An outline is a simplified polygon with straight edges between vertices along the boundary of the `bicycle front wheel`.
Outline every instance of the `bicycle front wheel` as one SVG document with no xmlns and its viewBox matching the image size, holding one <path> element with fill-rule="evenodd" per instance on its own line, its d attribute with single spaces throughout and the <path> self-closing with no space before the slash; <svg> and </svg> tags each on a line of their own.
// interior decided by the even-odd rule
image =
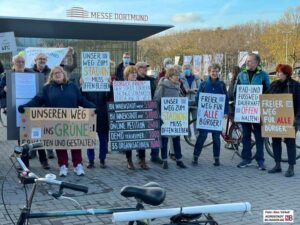
<svg viewBox="0 0 300 225">
<path fill-rule="evenodd" d="M 189 126 L 188 128 L 189 134 L 184 136 L 185 141 L 190 145 L 190 146 L 195 147 L 196 142 L 198 137 L 198 132 L 196 128 L 196 125 L 197 119 L 194 119 L 189 122 Z M 213 142 L 212 139 L 207 138 L 203 146 L 204 147 L 206 147 L 212 145 Z"/>
<path fill-rule="evenodd" d="M 242 129 L 241 125 L 237 123 L 233 123 L 230 127 L 229 129 L 229 133 L 228 134 L 230 139 L 227 142 L 232 145 L 233 148 L 236 154 L 241 158 L 242 158 L 243 143 L 242 142 Z M 254 135 L 252 132 L 251 138 L 251 142 L 252 160 L 254 159 L 256 154 L 254 151 L 255 141 Z"/>
<path fill-rule="evenodd" d="M 265 138 L 264 142 L 266 150 L 271 157 L 274 158 L 274 155 L 272 145 L 272 138 Z M 287 149 L 286 144 L 284 142 L 284 138 L 282 138 L 282 142 L 281 147 L 282 145 L 282 151 L 281 162 L 288 162 Z M 300 131 L 297 131 L 296 134 L 296 160 L 300 158 Z"/>
</svg>

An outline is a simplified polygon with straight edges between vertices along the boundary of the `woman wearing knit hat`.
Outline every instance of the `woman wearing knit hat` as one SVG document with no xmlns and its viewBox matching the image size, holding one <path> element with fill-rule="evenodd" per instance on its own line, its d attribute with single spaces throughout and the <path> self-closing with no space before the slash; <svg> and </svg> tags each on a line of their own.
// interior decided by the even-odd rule
<svg viewBox="0 0 300 225">
<path fill-rule="evenodd" d="M 282 64 L 278 64 L 276 67 L 276 73 L 278 80 L 274 81 L 271 85 L 267 93 L 272 93 L 276 94 L 285 93 L 289 93 L 293 95 L 294 112 L 295 116 L 295 122 L 300 120 L 300 83 L 291 78 L 293 71 L 292 67 L 290 65 Z M 285 140 L 287 151 L 289 167 L 285 174 L 286 177 L 290 177 L 294 176 L 294 166 L 296 163 L 296 142 L 295 138 L 285 138 Z M 280 163 L 281 159 L 282 148 L 281 143 L 281 138 L 272 138 L 272 144 L 275 162 L 276 163 L 275 167 L 268 171 L 270 173 L 278 173 L 282 171 Z"/>
</svg>

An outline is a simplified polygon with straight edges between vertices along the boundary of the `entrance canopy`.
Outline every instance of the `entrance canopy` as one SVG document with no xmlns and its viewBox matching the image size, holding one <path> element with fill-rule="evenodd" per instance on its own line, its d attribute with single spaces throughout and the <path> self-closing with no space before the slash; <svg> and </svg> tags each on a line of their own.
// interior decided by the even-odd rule
<svg viewBox="0 0 300 225">
<path fill-rule="evenodd" d="M 163 31 L 173 27 L 174 26 L 168 25 L 138 24 L 118 23 L 106 23 L 94 21 L 72 20 L 54 20 L 46 19 L 24 18 L 0 17 L 0 33 L 13 31 L 16 37 L 43 38 L 72 39 L 99 40 L 131 41 L 138 41 L 145 38 Z"/>
</svg>

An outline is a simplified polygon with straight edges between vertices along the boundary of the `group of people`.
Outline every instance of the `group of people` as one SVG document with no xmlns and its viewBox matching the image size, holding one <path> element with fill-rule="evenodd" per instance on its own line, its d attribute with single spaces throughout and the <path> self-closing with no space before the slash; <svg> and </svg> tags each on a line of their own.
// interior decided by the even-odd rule
<svg viewBox="0 0 300 225">
<path fill-rule="evenodd" d="M 195 104 L 195 108 L 190 111 L 192 118 L 197 118 L 197 105 L 200 92 L 226 95 L 224 117 L 232 116 L 234 110 L 229 105 L 229 100 L 235 100 L 236 87 L 240 84 L 248 85 L 263 84 L 263 93 L 289 93 L 293 94 L 295 118 L 299 120 L 300 116 L 300 84 L 291 78 L 292 69 L 289 65 L 279 64 L 276 69 L 278 79 L 271 84 L 267 73 L 261 69 L 259 55 L 251 53 L 247 56 L 246 65 L 240 72 L 238 68 L 234 68 L 234 75 L 227 92 L 226 84 L 219 77 L 221 69 L 220 65 L 213 63 L 208 68 L 209 77 L 204 81 L 193 74 L 191 64 L 184 64 L 183 66 L 173 65 L 172 59 L 166 58 L 163 63 L 163 68 L 156 79 L 147 75 L 147 69 L 149 65 L 145 62 L 131 63 L 129 52 L 124 52 L 122 63 L 117 66 L 114 76 L 110 80 L 127 81 L 150 81 L 152 99 L 158 102 L 159 107 L 162 97 L 179 97 L 186 96 L 191 103 Z M 38 93 L 32 100 L 18 108 L 20 113 L 24 113 L 24 107 L 51 107 L 72 108 L 83 107 L 96 109 L 97 117 L 97 132 L 100 144 L 99 151 L 100 168 L 106 168 L 106 154 L 108 153 L 109 131 L 107 103 L 113 100 L 113 91 L 107 92 L 82 92 L 76 82 L 82 85 L 83 79 L 73 82 L 68 79 L 69 75 L 76 66 L 76 55 L 73 49 L 69 47 L 69 54 L 73 56 L 73 66 L 62 64 L 51 69 L 47 65 L 47 57 L 43 54 L 38 54 L 35 59 L 35 65 L 32 69 L 25 68 L 25 58 L 19 55 L 13 57 L 13 72 L 37 72 L 44 75 L 45 83 L 42 92 Z M 265 170 L 264 160 L 263 141 L 261 133 L 261 124 L 253 123 L 242 123 L 243 139 L 242 161 L 238 165 L 239 169 L 249 166 L 251 162 L 251 131 L 253 126 L 256 144 L 256 159 L 259 170 Z M 180 136 L 161 136 L 161 149 L 156 148 L 150 150 L 151 162 L 161 164 L 163 169 L 168 169 L 168 152 L 175 160 L 178 168 L 187 168 L 182 159 Z M 220 166 L 220 153 L 221 145 L 220 136 L 221 132 L 201 129 L 197 129 L 197 139 L 193 154 L 192 165 L 197 166 L 202 149 L 208 133 L 212 133 L 214 166 Z M 289 168 L 285 174 L 288 178 L 294 175 L 294 166 L 296 162 L 296 151 L 295 138 L 287 138 L 285 142 L 287 147 L 289 162 Z M 59 176 L 67 176 L 69 167 L 67 149 L 55 149 L 60 169 Z M 71 149 L 72 160 L 75 174 L 80 176 L 85 174 L 84 170 L 81 149 Z M 281 138 L 273 138 L 272 142 L 276 165 L 268 173 L 274 173 L 281 172 Z M 146 162 L 146 149 L 138 149 L 139 167 L 148 171 L 149 167 Z M 87 169 L 95 168 L 95 149 L 87 149 L 88 162 Z M 38 150 L 40 162 L 44 169 L 49 169 L 48 161 L 45 150 Z M 6 83 L 6 75 L 1 79 L 0 88 L 0 97 L 5 98 L 7 90 Z M 126 151 L 127 168 L 131 170 L 135 169 L 132 157 L 132 151 Z M 25 156 L 22 161 L 29 167 L 29 157 Z M 52 150 L 49 150 L 48 158 L 51 154 Z M 168 146 L 170 142 L 171 146 L 169 151 Z"/>
</svg>

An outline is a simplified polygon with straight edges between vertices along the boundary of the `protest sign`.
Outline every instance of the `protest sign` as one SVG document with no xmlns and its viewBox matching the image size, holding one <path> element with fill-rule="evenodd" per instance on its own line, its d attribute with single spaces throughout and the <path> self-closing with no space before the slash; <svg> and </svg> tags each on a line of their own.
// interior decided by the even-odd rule
<svg viewBox="0 0 300 225">
<path fill-rule="evenodd" d="M 189 56 L 191 55 L 187 56 L 184 56 L 183 61 L 183 65 L 190 64 L 191 64 L 193 56 Z"/>
<path fill-rule="evenodd" d="M 237 85 L 236 95 L 235 110 L 235 116 L 234 118 L 235 122 L 256 123 L 260 123 L 260 106 L 259 95 L 262 94 L 262 85 Z"/>
<path fill-rule="evenodd" d="M 164 136 L 174 136 L 187 135 L 188 133 L 188 98 L 184 97 L 164 97 L 162 98 L 161 99 L 161 118 L 163 121 L 163 123 L 161 127 L 161 135 Z"/>
<path fill-rule="evenodd" d="M 222 131 L 222 121 L 224 116 L 225 104 L 226 95 L 222 94 L 218 94 L 206 93 L 200 92 L 198 105 L 197 118 L 196 128 L 199 129 L 211 130 L 218 131 Z"/>
<path fill-rule="evenodd" d="M 208 68 L 209 66 L 212 62 L 212 55 L 203 55 L 203 68 L 204 66 L 203 71 L 203 75 L 205 75 L 203 76 L 208 75 Z"/>
<path fill-rule="evenodd" d="M 198 78 L 201 74 L 201 70 L 202 56 L 200 55 L 194 55 L 193 58 L 193 73 L 196 75 L 198 75 Z"/>
<path fill-rule="evenodd" d="M 221 53 L 218 53 L 214 54 L 214 62 L 220 65 L 222 65 L 224 56 L 225 55 Z"/>
<path fill-rule="evenodd" d="M 268 137 L 289 138 L 295 138 L 295 129 L 293 125 L 294 121 L 294 117 L 293 100 L 292 94 L 264 94 L 260 96 L 261 115 L 262 119 L 262 137 Z"/>
<path fill-rule="evenodd" d="M 46 55 L 47 57 L 47 64 L 49 68 L 53 68 L 55 66 L 60 65 L 62 61 L 67 54 L 68 52 L 68 48 L 51 48 L 33 47 L 29 47 L 25 49 L 24 53 L 25 63 L 25 67 L 30 68 L 31 68 L 34 66 L 35 62 L 35 57 L 40 53 L 42 53 Z"/>
<path fill-rule="evenodd" d="M 10 52 L 14 55 L 15 55 L 17 50 L 15 36 L 14 37 L 14 32 L 3 32 L 5 33 L 0 33 L 0 53 L 3 53 Z"/>
<path fill-rule="evenodd" d="M 238 60 L 238 65 L 240 68 L 246 63 L 247 55 L 248 57 L 248 52 L 246 51 L 241 51 L 240 53 L 239 51 Z"/>
<path fill-rule="evenodd" d="M 82 88 L 83 91 L 110 91 L 110 86 L 109 82 L 110 74 L 110 56 L 109 52 L 82 52 L 81 54 L 82 70 L 82 78 L 84 82 Z"/>
<path fill-rule="evenodd" d="M 178 65 L 180 60 L 180 56 L 175 56 L 174 61 L 174 65 Z"/>
<path fill-rule="evenodd" d="M 43 142 L 43 148 L 66 149 L 82 149 L 93 148 L 97 145 L 96 124 L 96 114 L 94 113 L 94 109 L 72 108 L 25 108 L 25 113 L 22 113 L 20 129 L 20 139 L 21 143 L 26 143 Z"/>
<path fill-rule="evenodd" d="M 153 101 L 137 101 L 135 102 L 119 102 L 109 103 L 108 106 L 110 134 L 109 133 L 110 138 L 111 148 L 114 151 L 122 151 L 138 149 L 160 148 L 160 122 L 158 110 L 157 102 Z"/>
<path fill-rule="evenodd" d="M 114 81 L 113 84 L 114 101 L 116 102 L 135 101 L 149 101 L 151 100 L 151 96 L 150 81 Z"/>
</svg>

